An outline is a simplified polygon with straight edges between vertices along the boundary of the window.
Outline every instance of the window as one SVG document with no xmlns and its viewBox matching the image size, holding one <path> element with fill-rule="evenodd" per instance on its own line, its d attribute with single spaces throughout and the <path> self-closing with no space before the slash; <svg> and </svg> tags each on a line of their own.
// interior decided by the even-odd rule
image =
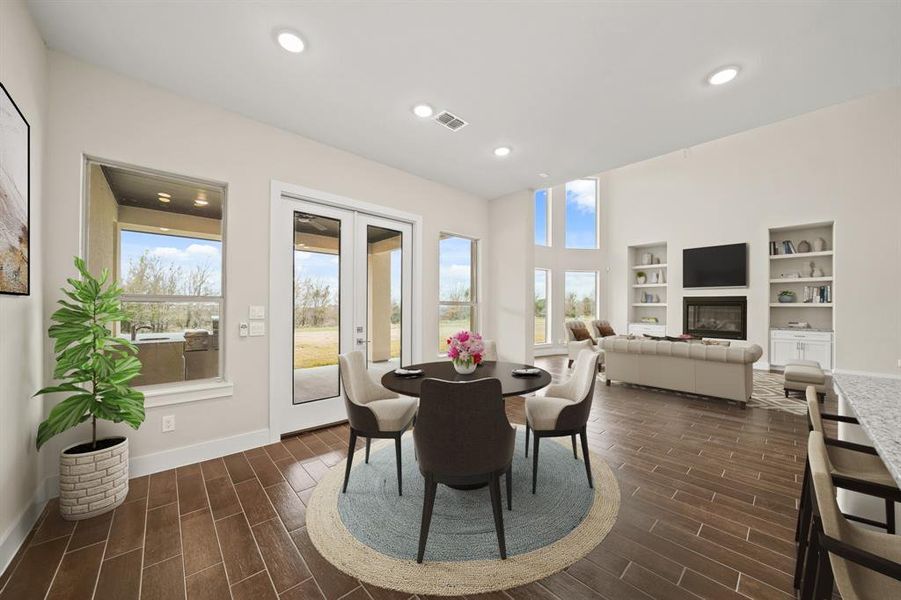
<svg viewBox="0 0 901 600">
<path fill-rule="evenodd" d="M 564 312 L 566 319 L 576 319 L 588 322 L 597 318 L 597 272 L 567 271 L 565 275 L 564 304 Z"/>
<path fill-rule="evenodd" d="M 534 344 L 544 344 L 549 343 L 549 322 L 548 318 L 549 310 L 548 300 L 549 296 L 550 272 L 546 269 L 535 269 L 534 274 Z"/>
<path fill-rule="evenodd" d="M 541 189 L 534 192 L 534 233 L 535 237 L 534 241 L 535 245 L 546 246 L 551 246 L 550 225 L 550 190 L 546 189 Z"/>
<path fill-rule="evenodd" d="M 565 242 L 566 248 L 575 249 L 598 249 L 598 212 L 597 179 L 580 179 L 566 183 L 565 189 L 566 200 L 565 205 Z"/>
<path fill-rule="evenodd" d="M 221 378 L 220 341 L 219 332 L 224 299 L 222 222 L 224 191 L 222 187 L 132 169 L 88 162 L 87 247 L 88 269 L 97 274 L 106 269 L 123 289 L 122 304 L 128 318 L 120 323 L 118 334 L 135 341 L 143 367 L 141 375 L 131 382 L 136 386 Z"/>
<path fill-rule="evenodd" d="M 441 233 L 439 240 L 439 333 L 438 348 L 441 355 L 447 350 L 447 340 L 449 336 L 461 330 L 475 331 L 478 327 L 477 268 L 477 241 L 456 235 Z"/>
</svg>

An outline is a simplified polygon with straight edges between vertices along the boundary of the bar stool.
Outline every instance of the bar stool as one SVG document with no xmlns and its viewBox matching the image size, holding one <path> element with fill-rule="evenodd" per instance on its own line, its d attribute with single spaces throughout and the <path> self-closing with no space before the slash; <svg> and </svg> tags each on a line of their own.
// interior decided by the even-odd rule
<svg viewBox="0 0 901 600">
<path fill-rule="evenodd" d="M 829 449 L 821 432 L 811 431 L 808 441 L 808 459 L 812 489 L 810 493 L 815 512 L 810 533 L 810 547 L 805 560 L 805 573 L 800 596 L 801 600 L 827 600 L 832 598 L 833 588 L 837 586 L 843 600 L 857 600 L 901 598 L 901 537 L 853 525 L 842 514 L 835 500 L 834 476 L 830 466 Z"/>
<path fill-rule="evenodd" d="M 821 413 L 815 388 L 809 385 L 806 393 L 809 430 L 823 436 L 826 453 L 826 464 L 834 486 L 884 499 L 886 510 L 886 523 L 844 513 L 843 518 L 884 529 L 890 534 L 895 534 L 894 502 L 901 502 L 901 493 L 891 475 L 872 447 L 841 440 L 826 438 L 823 429 L 823 420 L 857 424 L 857 418 Z M 810 481 L 810 461 L 808 457 L 805 467 L 796 528 L 796 540 L 798 547 L 794 583 L 796 590 L 800 587 L 811 537 L 810 530 L 815 516 L 813 509 L 815 504 Z"/>
</svg>

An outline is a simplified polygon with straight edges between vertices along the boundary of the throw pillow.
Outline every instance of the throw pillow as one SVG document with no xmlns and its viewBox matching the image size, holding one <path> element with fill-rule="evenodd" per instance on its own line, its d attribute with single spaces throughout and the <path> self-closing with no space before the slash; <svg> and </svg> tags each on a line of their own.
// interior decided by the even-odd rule
<svg viewBox="0 0 901 600">
<path fill-rule="evenodd" d="M 576 341 L 592 340 L 591 341 L 593 345 L 596 341 L 590 335 L 587 328 L 584 323 L 575 323 L 569 326 Z"/>
<path fill-rule="evenodd" d="M 597 326 L 598 332 L 601 337 L 615 336 L 616 334 L 614 330 L 608 321 L 598 321 Z"/>
</svg>

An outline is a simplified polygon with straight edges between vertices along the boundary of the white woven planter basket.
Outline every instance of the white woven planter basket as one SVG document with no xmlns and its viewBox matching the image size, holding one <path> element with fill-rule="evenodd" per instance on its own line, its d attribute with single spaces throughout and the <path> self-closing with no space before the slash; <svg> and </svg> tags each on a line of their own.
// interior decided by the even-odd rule
<svg viewBox="0 0 901 600">
<path fill-rule="evenodd" d="M 93 451 L 74 454 L 65 453 L 70 449 L 85 443 L 81 442 L 65 448 L 60 455 L 59 496 L 59 507 L 62 517 L 67 520 L 80 520 L 99 515 L 114 509 L 123 502 L 128 493 L 129 468 L 128 439 L 123 437 L 119 442 L 112 446 Z"/>
</svg>

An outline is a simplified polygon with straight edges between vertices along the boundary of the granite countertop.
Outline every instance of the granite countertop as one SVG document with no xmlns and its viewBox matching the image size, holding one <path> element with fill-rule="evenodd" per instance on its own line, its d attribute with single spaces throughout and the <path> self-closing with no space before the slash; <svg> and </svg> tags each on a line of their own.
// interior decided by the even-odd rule
<svg viewBox="0 0 901 600">
<path fill-rule="evenodd" d="M 838 390 L 851 406 L 861 425 L 896 482 L 901 486 L 901 378 L 869 376 L 843 373 L 834 373 L 832 378 Z"/>
</svg>

